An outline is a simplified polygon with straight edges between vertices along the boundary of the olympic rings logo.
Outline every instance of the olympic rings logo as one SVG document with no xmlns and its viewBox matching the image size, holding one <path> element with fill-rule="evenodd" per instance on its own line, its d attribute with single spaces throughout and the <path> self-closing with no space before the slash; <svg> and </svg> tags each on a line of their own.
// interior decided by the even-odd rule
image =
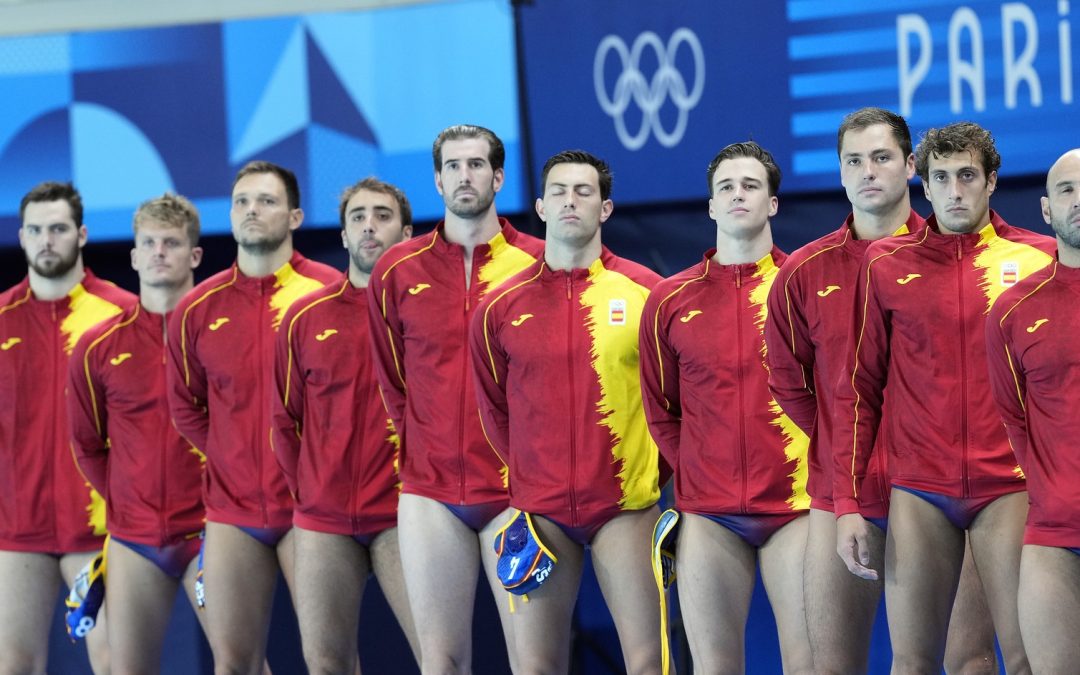
<svg viewBox="0 0 1080 675">
<path fill-rule="evenodd" d="M 618 35 L 607 35 L 600 41 L 594 59 L 594 83 L 597 99 L 602 110 L 614 119 L 616 134 L 627 150 L 638 150 L 646 143 L 651 131 L 663 147 L 673 147 L 681 141 L 686 130 L 689 113 L 700 102 L 705 82 L 705 66 L 703 50 L 696 34 L 686 27 L 676 29 L 665 46 L 657 33 L 646 31 L 638 35 L 630 48 Z M 689 92 L 683 75 L 674 65 L 677 51 L 684 43 L 689 49 L 694 61 L 693 87 Z M 608 56 L 613 50 L 623 66 L 609 98 L 604 80 L 604 69 Z M 639 68 L 642 54 L 647 47 L 655 52 L 659 66 L 648 83 Z M 658 112 L 669 97 L 678 110 L 676 124 L 670 132 L 664 128 Z M 632 135 L 627 128 L 624 116 L 632 100 L 642 112 L 641 127 Z"/>
</svg>

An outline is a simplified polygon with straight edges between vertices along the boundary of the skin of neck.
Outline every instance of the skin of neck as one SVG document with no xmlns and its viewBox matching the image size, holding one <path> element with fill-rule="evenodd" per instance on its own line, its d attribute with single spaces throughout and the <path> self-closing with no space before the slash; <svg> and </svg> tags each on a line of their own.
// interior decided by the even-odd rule
<svg viewBox="0 0 1080 675">
<path fill-rule="evenodd" d="M 291 233 L 277 250 L 270 252 L 257 254 L 246 250 L 242 247 L 238 247 L 237 264 L 240 272 L 249 277 L 263 277 L 274 273 L 290 260 L 294 252 Z"/>
<path fill-rule="evenodd" d="M 713 261 L 721 265 L 732 265 L 754 263 L 769 253 L 773 247 L 773 240 L 771 234 L 771 228 L 767 220 L 765 226 L 756 234 L 748 238 L 735 237 L 729 234 L 721 232 L 718 227 L 716 242 L 716 252 L 712 257 Z"/>
<path fill-rule="evenodd" d="M 62 276 L 57 278 L 47 278 L 39 275 L 32 268 L 28 268 L 28 275 L 29 285 L 35 298 L 44 301 L 52 301 L 60 299 L 68 295 L 75 286 L 80 283 L 85 275 L 84 265 L 80 254 L 74 266 Z"/>
<path fill-rule="evenodd" d="M 873 214 L 853 208 L 853 219 L 851 228 L 856 239 L 872 241 L 891 236 L 901 225 L 905 224 L 911 210 L 909 192 L 905 192 L 904 197 L 885 213 L 879 214 Z"/>
<path fill-rule="evenodd" d="M 370 277 L 370 273 L 361 271 L 352 261 L 350 255 L 350 259 L 348 267 L 348 276 L 350 284 L 356 288 L 365 288 L 369 285 Z"/>
<path fill-rule="evenodd" d="M 550 269 L 567 271 L 577 269 L 586 269 L 601 256 L 602 246 L 598 231 L 596 236 L 583 245 L 574 245 L 551 239 L 545 240 L 544 260 Z"/>
<path fill-rule="evenodd" d="M 486 243 L 492 239 L 501 229 L 497 214 L 493 204 L 485 212 L 474 218 L 463 218 L 456 215 L 447 210 L 444 216 L 444 233 L 447 240 L 451 243 L 463 246 L 469 256 L 476 246 Z"/>
<path fill-rule="evenodd" d="M 149 312 L 157 314 L 166 314 L 174 309 L 185 294 L 193 288 L 193 276 L 189 276 L 182 285 L 165 287 L 159 286 L 150 286 L 140 283 L 140 305 Z"/>
<path fill-rule="evenodd" d="M 1068 245 L 1059 237 L 1057 238 L 1058 248 L 1058 260 L 1061 265 L 1071 268 L 1080 268 L 1080 249 Z"/>
</svg>

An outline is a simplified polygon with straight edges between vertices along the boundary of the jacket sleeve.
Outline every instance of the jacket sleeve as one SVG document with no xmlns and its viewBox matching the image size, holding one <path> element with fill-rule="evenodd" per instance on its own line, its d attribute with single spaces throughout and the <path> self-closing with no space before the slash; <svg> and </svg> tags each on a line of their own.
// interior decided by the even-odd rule
<svg viewBox="0 0 1080 675">
<path fill-rule="evenodd" d="M 888 316 L 879 303 L 875 290 L 872 260 L 866 259 L 861 266 L 854 307 L 854 313 L 844 365 L 835 390 L 837 415 L 833 441 L 834 479 L 833 492 L 836 516 L 858 512 L 858 496 L 879 428 L 890 352 Z"/>
<path fill-rule="evenodd" d="M 668 342 L 666 329 L 662 315 L 662 300 L 655 291 L 649 295 L 644 306 L 639 331 L 640 375 L 643 405 L 650 432 L 660 451 L 663 460 L 671 467 L 676 467 L 681 431 L 681 406 L 678 357 Z"/>
<path fill-rule="evenodd" d="M 169 346 L 166 384 L 169 406 L 175 427 L 183 437 L 202 453 L 206 452 L 209 429 L 209 414 L 207 406 L 208 389 L 206 375 L 195 347 L 187 304 L 181 303 L 170 319 L 169 330 Z"/>
<path fill-rule="evenodd" d="M 469 338 L 472 367 L 481 424 L 489 444 L 504 464 L 508 464 L 510 445 L 508 403 L 506 390 L 507 384 L 507 357 L 498 341 L 497 333 L 492 323 L 491 305 L 484 301 L 477 309 L 472 319 Z"/>
<path fill-rule="evenodd" d="M 301 450 L 305 388 L 298 337 L 301 326 L 295 307 L 286 314 L 276 337 L 275 347 L 274 382 L 275 388 L 271 403 L 271 445 L 294 500 L 298 495 L 297 469 Z"/>
<path fill-rule="evenodd" d="M 388 414 L 400 437 L 404 428 L 406 389 L 404 366 L 404 339 L 402 326 L 398 316 L 395 297 L 388 285 L 377 270 L 372 275 L 368 287 L 370 295 L 367 301 L 374 368 L 382 398 Z"/>
<path fill-rule="evenodd" d="M 986 321 L 986 341 L 990 386 L 1015 455 L 1022 468 L 1026 465 L 1028 446 L 1028 434 L 1025 403 L 1026 395 L 1026 380 L 1022 365 L 1010 347 L 1000 313 L 996 309 L 1001 306 L 999 302 Z"/>
<path fill-rule="evenodd" d="M 108 432 L 108 419 L 105 390 L 90 359 L 91 354 L 88 348 L 96 332 L 92 331 L 83 336 L 76 345 L 69 361 L 67 408 L 74 458 L 80 470 L 90 484 L 99 494 L 107 496 Z"/>
<path fill-rule="evenodd" d="M 779 277 L 770 289 L 765 334 L 769 372 L 768 384 L 773 397 L 790 419 L 807 435 L 812 434 L 817 414 L 817 401 L 814 385 L 815 354 L 808 327 L 802 308 L 802 299 L 795 279 L 786 274 L 782 267 Z"/>
</svg>

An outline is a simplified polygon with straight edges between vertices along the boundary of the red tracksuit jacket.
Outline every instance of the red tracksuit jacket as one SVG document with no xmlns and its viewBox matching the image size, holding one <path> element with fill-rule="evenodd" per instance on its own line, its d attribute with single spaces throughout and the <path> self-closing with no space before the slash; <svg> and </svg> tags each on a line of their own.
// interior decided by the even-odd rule
<svg viewBox="0 0 1080 675">
<path fill-rule="evenodd" d="M 923 232 L 872 243 L 864 259 L 856 299 L 854 333 L 848 344 L 847 367 L 837 387 L 837 422 L 835 428 L 834 502 L 837 516 L 856 512 L 859 491 L 881 419 L 882 394 L 887 379 L 890 385 L 890 415 L 884 419 L 890 454 L 888 465 L 892 484 L 954 497 L 975 498 L 1001 495 L 1025 489 L 1024 483 L 989 391 L 984 326 L 986 316 L 1002 291 L 1052 262 L 1053 239 L 1009 226 L 991 210 L 991 223 L 971 235 L 941 235 L 932 216 Z"/>
<path fill-rule="evenodd" d="M 640 265 L 617 257 L 605 248 L 590 268 L 556 272 L 540 261 L 519 275 L 481 305 L 474 320 L 471 342 L 480 415 L 492 446 L 509 465 L 510 505 L 531 513 L 542 514 L 570 527 L 592 526 L 623 511 L 651 507 L 658 499 L 658 450 L 649 435 L 641 402 L 637 332 L 645 297 L 661 277 Z"/>
<path fill-rule="evenodd" d="M 396 525 L 398 482 L 396 467 L 397 438 L 380 397 L 371 359 L 366 289 L 353 287 L 346 276 L 294 303 L 286 314 L 277 340 L 272 445 L 295 501 L 293 523 L 305 529 L 344 535 L 368 535 Z"/>
<path fill-rule="evenodd" d="M 676 508 L 684 511 L 706 514 L 780 514 L 808 508 L 806 489 L 808 438 L 781 409 L 768 392 L 763 331 L 767 313 L 766 298 L 786 254 L 775 248 L 753 264 L 719 265 L 711 259 L 717 250 L 709 249 L 700 263 L 659 283 L 648 297 L 640 333 L 642 389 L 650 429 L 668 463 L 674 467 Z"/>
<path fill-rule="evenodd" d="M 765 335 L 768 346 L 769 388 L 780 406 L 810 438 L 807 488 L 813 508 L 832 511 L 833 469 L 834 459 L 831 445 L 836 403 L 833 395 L 845 362 L 861 261 L 871 241 L 854 239 L 852 227 L 853 217 L 849 215 L 840 229 L 814 241 L 793 252 L 782 266 L 769 294 Z M 884 434 L 879 434 L 872 452 L 868 472 L 859 500 L 864 516 L 883 517 L 887 514 L 888 490 L 885 462 Z M 925 220 L 912 210 L 896 235 L 918 232 L 925 228 Z"/>
<path fill-rule="evenodd" d="M 476 411 L 474 386 L 468 352 L 468 330 L 475 308 L 489 292 L 542 257 L 543 242 L 515 230 L 506 219 L 500 219 L 502 229 L 491 241 L 474 249 L 468 289 L 465 284 L 464 247 L 446 241 L 441 222 L 432 233 L 395 245 L 377 261 L 369 287 L 373 302 L 369 306 L 377 376 L 386 407 L 401 438 L 401 490 L 447 503 L 466 505 L 506 500 L 505 467 L 486 442 Z"/>
<path fill-rule="evenodd" d="M 293 253 L 292 259 L 271 275 L 256 278 L 243 275 L 235 264 L 203 281 L 184 297 L 174 312 L 169 328 L 168 399 L 176 428 L 207 457 L 203 496 L 208 520 L 243 527 L 276 528 L 292 525 L 292 500 L 270 446 L 270 408 L 273 392 L 274 337 L 287 309 L 297 299 L 339 279 L 341 272 Z"/>
<path fill-rule="evenodd" d="M 75 457 L 84 475 L 106 499 L 108 532 L 123 539 L 156 547 L 171 544 L 202 529 L 204 514 L 200 489 L 203 458 L 176 430 L 171 422 L 166 395 L 166 315 L 151 313 L 138 304 L 117 317 L 90 330 L 79 340 L 70 362 L 68 408 Z"/>
<path fill-rule="evenodd" d="M 27 279 L 0 294 L 0 504 L 0 550 L 58 554 L 90 551 L 101 547 L 105 530 L 104 502 L 80 474 L 72 456 L 65 398 L 69 355 L 84 332 L 100 322 L 117 315 L 137 302 L 137 297 L 97 278 L 88 269 L 82 281 L 64 298 L 53 301 L 35 300 Z"/>
<path fill-rule="evenodd" d="M 1080 386 L 1080 357 L 1077 350 L 1080 333 L 1080 269 L 1067 267 L 1055 262 L 1003 293 L 987 320 L 986 335 L 991 385 L 1014 451 L 1026 475 L 1030 502 L 1024 544 L 1073 548 L 1080 547 L 1080 455 L 1077 451 L 1080 427 L 1076 404 Z"/>
</svg>

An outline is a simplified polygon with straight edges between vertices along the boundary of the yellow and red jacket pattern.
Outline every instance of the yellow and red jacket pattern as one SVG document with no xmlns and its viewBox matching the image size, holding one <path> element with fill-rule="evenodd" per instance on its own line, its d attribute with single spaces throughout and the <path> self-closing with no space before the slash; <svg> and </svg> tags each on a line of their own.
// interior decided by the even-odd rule
<svg viewBox="0 0 1080 675">
<path fill-rule="evenodd" d="M 295 302 L 286 314 L 277 339 L 272 445 L 295 501 L 293 524 L 305 529 L 349 536 L 374 534 L 396 525 L 398 492 L 397 461 L 397 436 L 387 417 L 376 383 L 370 343 L 366 288 L 355 288 L 344 274 L 339 280 Z"/>
<path fill-rule="evenodd" d="M 81 475 L 72 456 L 65 395 L 69 357 L 79 338 L 89 329 L 137 304 L 136 296 L 97 278 L 88 269 L 83 279 L 64 297 L 54 301 L 36 300 L 26 279 L 0 294 L 0 550 L 58 554 L 100 549 L 105 531 L 105 508 L 102 498 Z"/>
<path fill-rule="evenodd" d="M 108 532 L 125 540 L 156 547 L 171 544 L 202 529 L 204 517 L 201 492 L 202 456 L 172 426 L 166 395 L 167 350 L 166 345 L 167 315 L 153 313 L 138 305 L 117 317 L 90 329 L 78 342 L 70 362 L 68 407 L 75 457 L 85 477 L 106 499 Z"/>
<path fill-rule="evenodd" d="M 1080 354 L 1076 337 L 1080 335 L 1080 269 L 1067 267 L 1056 262 L 1031 275 L 1001 295 L 987 319 L 986 334 L 990 382 L 1012 446 L 1027 479 L 1029 507 L 1024 543 L 1044 546 L 1080 548 L 1080 455 L 1075 448 L 1080 435 L 1080 418 L 1077 414 L 1077 394 L 1080 390 Z"/>
<path fill-rule="evenodd" d="M 676 508 L 702 514 L 780 514 L 808 509 L 809 499 L 806 492 L 808 436 L 783 412 L 768 391 L 764 332 L 768 293 L 786 256 L 775 248 L 756 262 L 722 266 L 711 259 L 716 249 L 709 250 L 700 263 L 661 282 L 648 298 L 640 333 L 642 384 L 650 429 L 663 454 L 674 470 Z"/>
<path fill-rule="evenodd" d="M 432 232 L 394 246 L 378 260 L 371 276 L 369 312 L 377 375 L 386 408 L 401 438 L 401 491 L 448 503 L 463 505 L 506 501 L 505 466 L 486 443 L 477 414 L 468 347 L 469 324 L 481 300 L 512 276 L 530 266 L 542 255 L 543 242 L 515 230 L 507 220 L 500 219 L 501 230 L 488 242 L 474 248 L 470 268 L 465 268 L 464 247 L 446 241 L 443 222 Z"/>
<path fill-rule="evenodd" d="M 587 269 L 553 270 L 541 261 L 515 277 L 481 306 L 474 320 L 471 341 L 480 415 L 492 447 L 509 466 L 510 505 L 527 512 L 546 515 L 570 527 L 581 527 L 614 512 L 647 508 L 658 500 L 658 451 L 648 432 L 640 395 L 637 331 L 646 296 L 660 278 L 654 272 L 605 250 Z"/>
<path fill-rule="evenodd" d="M 840 228 L 792 252 L 782 266 L 769 294 L 767 323 L 765 331 L 770 390 L 781 407 L 810 438 L 807 487 L 814 508 L 831 511 L 834 461 L 831 443 L 835 411 L 834 390 L 844 368 L 862 257 L 872 241 L 853 237 L 853 216 L 849 215 Z M 885 460 L 884 435 L 879 434 L 859 501 L 867 517 L 887 516 L 888 490 Z M 893 237 L 925 229 L 925 220 L 911 210 Z"/>
<path fill-rule="evenodd" d="M 990 393 L 985 340 L 985 318 L 1003 291 L 1051 263 L 1055 240 L 1009 225 L 991 210 L 991 222 L 970 234 L 942 235 L 933 215 L 922 232 L 873 242 L 863 259 L 856 299 L 856 314 L 845 367 L 836 389 L 834 500 L 837 516 L 855 512 L 869 456 L 883 423 L 889 452 L 888 466 L 891 484 L 953 497 L 974 498 L 999 496 L 1024 489 L 1024 481 Z M 889 415 L 881 416 L 885 383 L 889 384 Z"/>
<path fill-rule="evenodd" d="M 203 494 L 208 520 L 243 527 L 278 528 L 292 525 L 292 500 L 270 445 L 270 409 L 274 388 L 273 376 L 275 336 L 287 310 L 298 298 L 340 279 L 340 271 L 294 253 L 290 260 L 269 276 L 251 277 L 242 274 L 236 264 L 206 279 L 185 296 L 174 311 L 169 328 L 168 400 L 177 430 L 207 457 Z"/>
</svg>

